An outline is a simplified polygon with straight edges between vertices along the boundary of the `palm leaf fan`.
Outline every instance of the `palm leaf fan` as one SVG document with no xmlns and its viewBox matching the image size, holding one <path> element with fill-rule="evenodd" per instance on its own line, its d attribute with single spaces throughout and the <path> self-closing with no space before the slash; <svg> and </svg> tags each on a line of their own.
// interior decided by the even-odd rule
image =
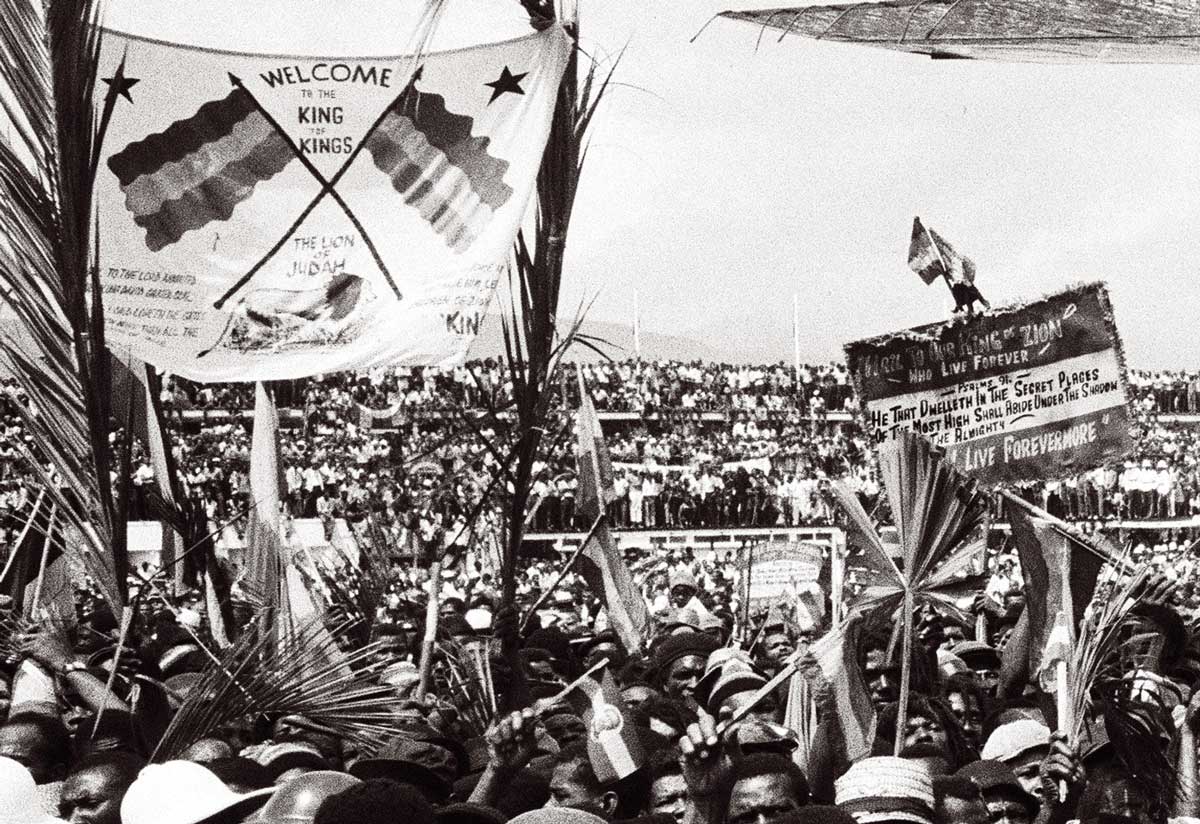
<svg viewBox="0 0 1200 824">
<path fill-rule="evenodd" d="M 187 747 L 230 723 L 245 718 L 298 715 L 342 737 L 370 747 L 378 746 L 394 729 L 395 694 L 377 680 L 387 664 L 378 658 L 379 647 L 373 644 L 346 654 L 336 647 L 333 637 L 347 633 L 347 626 L 328 629 L 318 620 L 285 634 L 247 632 L 217 660 L 208 665 L 161 738 L 152 760 L 159 762 L 179 757 Z"/>
<path fill-rule="evenodd" d="M 865 592 L 849 606 L 852 612 L 865 612 L 883 608 L 894 610 L 902 603 L 906 589 L 912 592 L 916 606 L 928 605 L 964 624 L 971 620 L 955 603 L 974 586 L 970 573 L 987 540 L 984 530 L 987 499 L 971 480 L 960 473 L 921 436 L 906 432 L 880 446 L 877 453 L 886 492 L 899 531 L 902 568 L 892 559 L 877 529 L 852 489 L 841 480 L 831 485 L 835 497 L 849 519 L 848 529 L 859 538 L 863 551 Z"/>
<path fill-rule="evenodd" d="M 29 400 L 20 412 L 34 442 L 29 455 L 64 519 L 83 537 L 82 562 L 114 609 L 125 603 L 124 519 L 117 516 L 110 486 L 109 385 L 92 222 L 92 188 L 101 133 L 93 98 L 99 47 L 97 5 L 89 0 L 53 0 L 45 5 L 21 0 L 0 0 L 0 81 L 11 94 L 0 96 L 0 104 L 14 132 L 12 141 L 0 142 L 0 284 L 16 326 L 3 330 L 3 361 Z M 113 104 L 111 97 L 104 102 L 107 113 Z"/>
<path fill-rule="evenodd" d="M 978 533 L 986 514 L 986 497 L 976 489 L 975 483 L 958 472 L 926 439 L 915 433 L 903 432 L 878 447 L 877 454 L 887 496 L 899 532 L 902 568 L 893 561 L 865 510 L 852 490 L 842 482 L 833 484 L 833 493 L 849 517 L 852 530 L 860 535 L 872 578 L 863 597 L 851 606 L 851 615 L 867 612 L 892 616 L 900 609 L 895 625 L 903 645 L 900 696 L 896 722 L 895 755 L 899 755 L 903 741 L 912 672 L 912 643 L 914 615 L 919 607 L 930 606 L 966 621 L 955 600 L 964 593 L 963 578 L 986 543 L 986 533 Z"/>
</svg>

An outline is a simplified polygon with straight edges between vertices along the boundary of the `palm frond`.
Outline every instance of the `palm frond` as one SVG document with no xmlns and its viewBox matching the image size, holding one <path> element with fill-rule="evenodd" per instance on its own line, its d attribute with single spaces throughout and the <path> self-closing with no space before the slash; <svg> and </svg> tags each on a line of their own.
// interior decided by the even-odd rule
<svg viewBox="0 0 1200 824">
<path fill-rule="evenodd" d="M 1069 662 L 1068 694 L 1071 711 L 1069 734 L 1072 743 L 1090 739 L 1090 725 L 1102 722 L 1117 755 L 1131 776 L 1149 790 L 1147 797 L 1162 800 L 1172 798 L 1177 777 L 1165 743 L 1175 734 L 1170 712 L 1161 696 L 1136 688 L 1135 682 L 1144 673 L 1127 671 L 1122 653 L 1136 613 L 1144 602 L 1142 595 L 1146 583 L 1153 573 L 1145 569 L 1137 574 L 1118 578 L 1117 570 L 1130 567 L 1128 553 L 1108 571 L 1108 579 L 1097 586 L 1097 594 L 1082 625 Z"/>
<path fill-rule="evenodd" d="M 281 636 L 248 632 L 204 670 L 196 686 L 173 719 L 156 748 L 153 758 L 156 763 L 178 757 L 187 747 L 229 723 L 248 717 L 300 715 L 366 747 L 377 747 L 394 729 L 395 696 L 389 687 L 377 683 L 386 663 L 377 659 L 378 647 L 373 644 L 344 654 L 332 639 L 348 630 L 346 624 L 329 630 L 318 620 Z"/>
<path fill-rule="evenodd" d="M 80 555 L 86 567 L 114 609 L 125 602 L 125 556 L 123 543 L 113 540 L 116 515 L 109 477 L 111 459 L 108 442 L 109 380 L 93 240 L 92 193 L 96 147 L 102 138 L 97 126 L 93 96 L 100 45 L 97 4 L 89 0 L 53 0 L 44 7 L 26 0 L 0 0 L 0 77 L 13 94 L 3 104 L 18 133 L 18 143 L 0 143 L 0 235 L 6 242 L 0 250 L 0 274 L 5 300 L 26 336 L 24 341 L 5 329 L 2 358 L 30 401 L 20 412 L 35 442 L 31 457 L 66 522 L 75 527 L 85 542 Z"/>
</svg>

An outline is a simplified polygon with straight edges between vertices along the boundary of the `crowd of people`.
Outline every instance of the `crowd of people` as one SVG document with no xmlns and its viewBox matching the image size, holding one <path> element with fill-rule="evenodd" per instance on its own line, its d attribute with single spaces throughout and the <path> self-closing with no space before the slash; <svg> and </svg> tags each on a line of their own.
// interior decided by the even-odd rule
<svg viewBox="0 0 1200 824">
<path fill-rule="evenodd" d="M 1170 721 L 1153 745 L 1174 781 L 1129 758 L 1138 730 L 1122 727 L 1099 697 L 1081 737 L 1066 737 L 1038 699 L 1039 682 L 1017 628 L 1025 599 L 1021 572 L 1008 549 L 991 555 L 992 579 L 968 599 L 976 626 L 927 610 L 915 636 L 905 725 L 897 727 L 902 666 L 889 613 L 865 617 L 845 639 L 844 670 L 831 669 L 819 639 L 831 622 L 820 608 L 804 621 L 784 604 L 743 614 L 742 570 L 735 555 L 627 554 L 653 619 L 641 641 L 630 643 L 610 625 L 581 574 L 559 579 L 557 563 L 536 560 L 520 569 L 515 603 L 505 604 L 498 579 L 461 559 L 443 574 L 433 666 L 425 683 L 420 668 L 428 569 L 395 566 L 373 609 L 358 688 L 386 702 L 390 720 L 372 735 L 348 734 L 335 718 L 269 712 L 181 732 L 171 719 L 194 715 L 222 667 L 256 684 L 252 659 L 232 664 L 208 633 L 206 605 L 199 592 L 146 597 L 125 634 L 113 612 L 89 596 L 80 601 L 76 626 L 55 622 L 6 628 L 0 647 L 0 820 L 8 824 L 238 824 L 503 824 L 596 824 L 623 820 L 654 824 L 1000 824 L 1079 820 L 1088 824 L 1157 824 L 1200 814 L 1195 738 L 1200 725 L 1200 648 L 1191 628 L 1200 593 L 1163 575 L 1148 576 L 1136 591 L 1140 615 L 1132 637 L 1161 636 L 1167 642 L 1129 659 L 1118 711 Z M 506 641 L 518 647 L 518 676 L 500 650 Z M 795 663 L 797 673 L 772 689 L 769 680 Z M 851 571 L 850 600 L 867 584 Z M 855 728 L 855 707 L 876 719 Z M 851 682 L 861 688 L 861 707 L 846 690 Z"/>
<path fill-rule="evenodd" d="M 1200 726 L 1200 556 L 1187 525 L 1133 531 L 1129 559 L 1145 573 L 1131 592 L 1138 607 L 1078 736 L 1060 734 L 1023 620 L 1028 589 L 1010 542 L 990 547 L 985 577 L 959 592 L 954 611 L 922 610 L 914 635 L 906 703 L 900 708 L 903 656 L 889 611 L 863 614 L 833 648 L 828 553 L 819 580 L 768 606 L 748 602 L 743 553 L 623 551 L 650 622 L 635 639 L 606 613 L 585 569 L 563 570 L 561 558 L 523 558 L 511 601 L 503 595 L 499 546 L 457 541 L 497 464 L 504 432 L 479 421 L 455 434 L 455 418 L 414 420 L 394 429 L 361 426 L 357 407 L 392 399 L 369 377 L 322 379 L 276 391 L 281 405 L 304 409 L 300 424 L 282 429 L 283 488 L 292 517 L 346 518 L 360 540 L 360 566 L 328 558 L 307 568 L 310 593 L 322 604 L 357 694 L 384 702 L 388 720 L 367 729 L 344 719 L 265 710 L 206 728 L 192 720 L 214 697 L 211 686 L 232 672 L 272 691 L 246 705 L 262 707 L 301 688 L 252 641 L 272 626 L 252 618 L 257 596 L 232 567 L 235 646 L 221 647 L 204 587 L 169 595 L 169 580 L 131 578 L 136 607 L 128 624 L 83 585 L 74 616 L 22 621 L 18 602 L 0 599 L 0 821 L 4 824 L 384 824 L 586 824 L 634 820 L 652 824 L 880 824 L 1150 823 L 1200 816 L 1196 739 Z M 743 374 L 762 403 L 717 422 L 634 420 L 611 432 L 616 494 L 608 518 L 619 528 L 828 523 L 839 516 L 826 491 L 832 478 L 848 478 L 868 507 L 880 496 L 864 436 L 851 424 L 775 415 L 776 370 L 698 370 L 681 375 L 687 388 Z M 1023 495 L 1097 530 L 1110 518 L 1170 518 L 1193 512 L 1191 501 L 1170 491 L 1191 488 L 1197 443 L 1187 426 L 1148 414 L 1142 458 L 1079 479 L 1023 489 Z M 217 387 L 191 398 L 184 383 L 172 382 L 164 399 L 184 481 L 217 526 L 247 505 L 250 429 L 239 415 L 196 426 L 180 413 L 192 402 L 248 405 L 242 389 Z M 548 421 L 544 460 L 536 469 L 529 519 L 532 530 L 580 529 L 570 392 Z M 8 543 L 33 485 L 18 415 L 6 414 L 2 478 Z M 872 593 L 870 562 L 854 551 L 846 575 L 843 608 Z M 146 513 L 155 480 L 150 457 L 137 444 L 131 506 Z M 429 564 L 390 552 L 403 533 L 441 546 L 437 581 Z M 683 398 L 658 369 L 629 372 L 658 385 L 655 403 Z M 430 591 L 439 592 L 435 635 L 425 636 Z M 478 392 L 483 381 L 472 378 L 437 391 Z M 846 384 L 824 371 L 819 384 L 837 393 Z M 462 394 L 460 403 L 487 403 L 496 396 Z M 627 381 L 618 366 L 592 378 Z"/>
</svg>

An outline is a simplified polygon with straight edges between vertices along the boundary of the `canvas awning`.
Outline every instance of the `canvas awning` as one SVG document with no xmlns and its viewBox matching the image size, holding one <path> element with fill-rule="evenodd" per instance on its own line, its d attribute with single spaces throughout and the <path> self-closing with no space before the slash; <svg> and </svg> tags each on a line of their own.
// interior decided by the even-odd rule
<svg viewBox="0 0 1200 824">
<path fill-rule="evenodd" d="M 858 44 L 928 55 L 936 59 L 976 59 L 1022 62 L 1200 63 L 1200 0 L 893 0 L 886 2 L 810 6 L 723 12 L 722 17 L 748 22 L 779 33 L 780 40 L 789 34 L 821 40 Z"/>
</svg>

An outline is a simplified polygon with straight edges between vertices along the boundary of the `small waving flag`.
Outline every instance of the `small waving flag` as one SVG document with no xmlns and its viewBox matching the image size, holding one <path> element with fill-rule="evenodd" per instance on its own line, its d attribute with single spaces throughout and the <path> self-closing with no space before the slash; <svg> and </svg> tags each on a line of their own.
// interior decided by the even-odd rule
<svg viewBox="0 0 1200 824">
<path fill-rule="evenodd" d="M 907 264 L 928 285 L 940 278 L 944 278 L 956 302 L 955 310 L 970 306 L 974 301 L 979 301 L 986 309 L 991 307 L 974 285 L 976 270 L 974 262 L 960 253 L 947 241 L 931 229 L 922 224 L 919 217 L 914 217 Z"/>
<path fill-rule="evenodd" d="M 145 243 L 149 249 L 156 252 L 180 240 L 186 233 L 216 221 L 228 221 L 237 205 L 251 196 L 257 184 L 275 176 L 298 156 L 285 138 L 259 110 L 250 94 L 239 85 L 225 98 L 204 103 L 192 117 L 172 123 L 167 129 L 130 144 L 107 160 L 109 168 L 117 178 L 135 223 L 146 230 Z"/>
<path fill-rule="evenodd" d="M 1073 536 L 1060 525 L 1029 511 L 1015 496 L 1005 495 L 1005 506 L 1023 571 L 1029 634 L 1030 673 L 1045 676 L 1060 661 L 1069 661 L 1079 622 L 1094 593 L 1096 582 L 1105 560 L 1096 551 Z"/>
<path fill-rule="evenodd" d="M 597 778 L 601 784 L 610 784 L 629 776 L 645 763 L 644 751 L 623 699 L 606 666 L 598 671 L 587 674 L 575 684 L 568 698 L 576 712 L 583 720 L 588 732 L 587 743 L 589 758 Z"/>
<path fill-rule="evenodd" d="M 579 487 L 577 498 L 579 511 L 586 517 L 597 522 L 588 537 L 579 558 L 579 571 L 589 586 L 604 605 L 610 624 L 627 650 L 632 652 L 641 648 L 649 622 L 649 610 L 620 554 L 604 519 L 606 505 L 615 498 L 611 463 L 596 413 L 580 374 L 581 404 L 578 413 L 578 428 L 577 460 Z"/>
<path fill-rule="evenodd" d="M 442 96 L 416 90 L 415 82 L 398 97 L 365 144 L 379 170 L 385 173 L 408 205 L 415 207 L 451 249 L 460 253 L 470 246 L 498 209 L 512 197 L 514 190 L 503 181 L 509 163 L 488 153 L 490 138 L 472 136 L 473 118 L 449 112 Z"/>
</svg>

